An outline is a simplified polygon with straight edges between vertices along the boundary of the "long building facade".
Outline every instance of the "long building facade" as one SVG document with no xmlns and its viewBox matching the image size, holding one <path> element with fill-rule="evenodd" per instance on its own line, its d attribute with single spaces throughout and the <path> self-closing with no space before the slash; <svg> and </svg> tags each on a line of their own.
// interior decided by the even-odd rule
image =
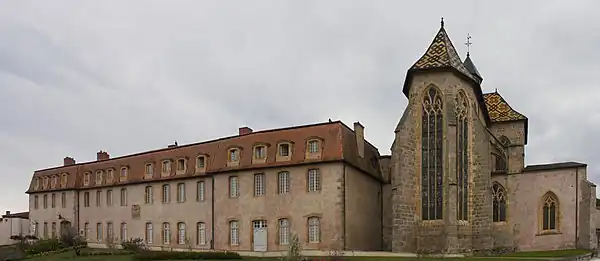
<svg viewBox="0 0 600 261">
<path fill-rule="evenodd" d="M 43 238 L 55 236 L 62 230 L 73 227 L 91 243 L 141 237 L 149 246 L 167 248 L 223 249 L 237 251 L 278 251 L 287 249 L 291 234 L 297 234 L 305 250 L 332 249 L 421 253 L 438 252 L 466 252 L 495 249 L 540 250 L 575 248 L 597 249 L 596 223 L 600 223 L 596 206 L 596 185 L 587 180 L 587 164 L 568 162 L 525 166 L 525 147 L 528 141 L 528 118 L 512 108 L 498 92 L 482 93 L 483 79 L 468 53 L 464 62 L 458 55 L 442 23 L 441 27 L 423 56 L 408 70 L 402 91 L 409 101 L 394 132 L 391 155 L 383 155 L 363 137 L 365 129 L 358 121 L 351 128 L 339 121 L 256 132 L 247 127 L 239 128 L 239 135 L 190 145 L 172 145 L 167 148 L 114 158 L 104 151 L 97 152 L 97 161 L 80 163 L 66 156 L 63 166 L 35 171 L 29 188 L 31 233 Z"/>
</svg>

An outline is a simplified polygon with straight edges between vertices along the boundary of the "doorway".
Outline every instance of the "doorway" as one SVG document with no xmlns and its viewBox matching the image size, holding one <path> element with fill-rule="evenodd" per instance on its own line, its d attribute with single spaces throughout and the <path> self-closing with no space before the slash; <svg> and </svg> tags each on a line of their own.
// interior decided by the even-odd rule
<svg viewBox="0 0 600 261">
<path fill-rule="evenodd" d="M 266 220 L 256 220 L 252 222 L 253 226 L 253 251 L 262 252 L 266 252 L 267 250 L 267 224 Z"/>
</svg>

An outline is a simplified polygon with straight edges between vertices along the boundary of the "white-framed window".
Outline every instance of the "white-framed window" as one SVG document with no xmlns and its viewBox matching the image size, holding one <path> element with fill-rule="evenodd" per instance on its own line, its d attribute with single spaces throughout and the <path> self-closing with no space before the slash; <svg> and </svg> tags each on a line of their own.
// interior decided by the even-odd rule
<svg viewBox="0 0 600 261">
<path fill-rule="evenodd" d="M 178 228 L 178 244 L 182 245 L 185 244 L 186 244 L 186 227 L 185 223 L 181 222 L 180 222 L 177 224 Z"/>
<path fill-rule="evenodd" d="M 239 232 L 238 221 L 234 220 L 232 221 L 230 221 L 230 245 L 239 245 Z"/>
<path fill-rule="evenodd" d="M 170 224 L 166 222 L 164 223 L 163 224 L 163 231 L 162 236 L 164 246 L 165 245 L 169 245 L 171 242 L 171 235 Z"/>
<path fill-rule="evenodd" d="M 153 187 L 151 186 L 146 186 L 145 189 L 145 203 L 148 204 L 152 204 L 153 202 Z"/>
<path fill-rule="evenodd" d="M 239 197 L 239 181 L 237 176 L 230 176 L 229 179 L 229 186 L 230 198 L 235 198 Z"/>
<path fill-rule="evenodd" d="M 320 142 L 317 140 L 311 140 L 309 141 L 308 142 L 308 152 L 311 153 L 318 153 L 319 151 L 319 146 Z"/>
<path fill-rule="evenodd" d="M 102 242 L 103 240 L 103 230 L 102 223 L 97 223 L 97 240 L 98 242 Z"/>
<path fill-rule="evenodd" d="M 196 200 L 199 201 L 204 201 L 205 199 L 205 182 L 203 181 L 198 181 L 197 184 L 197 195 Z"/>
<path fill-rule="evenodd" d="M 206 245 L 206 226 L 204 222 L 198 222 L 197 225 L 197 240 L 196 238 L 197 245 Z"/>
<path fill-rule="evenodd" d="M 171 162 L 170 160 L 166 160 L 162 162 L 162 172 L 165 173 L 170 173 L 171 171 Z"/>
<path fill-rule="evenodd" d="M 107 222 L 107 238 L 114 239 L 114 232 L 113 223 L 111 222 Z"/>
<path fill-rule="evenodd" d="M 113 191 L 114 190 L 110 189 L 106 191 L 106 205 L 108 206 L 112 206 L 113 202 Z"/>
<path fill-rule="evenodd" d="M 177 162 L 177 169 L 175 170 L 182 172 L 180 171 L 185 171 L 186 169 L 186 160 L 184 159 L 178 159 Z"/>
<path fill-rule="evenodd" d="M 91 233 L 90 234 L 91 230 L 91 229 L 88 222 L 85 222 L 84 225 L 84 231 L 83 229 L 84 234 L 84 238 L 87 240 L 91 239 L 89 237 Z"/>
<path fill-rule="evenodd" d="M 263 173 L 259 173 L 254 175 L 254 195 L 257 196 L 264 196 L 265 194 L 265 176 Z"/>
<path fill-rule="evenodd" d="M 152 223 L 146 223 L 145 236 L 145 240 L 147 244 L 153 244 L 153 227 Z"/>
<path fill-rule="evenodd" d="M 147 163 L 145 166 L 145 174 L 148 176 L 153 176 L 154 172 L 154 165 L 151 163 Z"/>
<path fill-rule="evenodd" d="M 205 162 L 206 164 L 205 159 L 206 159 L 205 156 L 201 155 L 202 156 L 198 156 L 196 160 L 196 168 L 200 169 L 205 168 Z"/>
<path fill-rule="evenodd" d="M 177 186 L 177 202 L 181 203 L 186 201 L 186 196 L 185 183 L 178 183 Z"/>
<path fill-rule="evenodd" d="M 123 206 L 127 206 L 127 190 L 126 188 L 122 188 L 120 191 L 120 205 Z"/>
<path fill-rule="evenodd" d="M 230 149 L 228 153 L 228 160 L 231 162 L 235 162 L 239 161 L 239 157 L 240 151 L 239 149 Z"/>
<path fill-rule="evenodd" d="M 289 220 L 284 218 L 279 220 L 279 229 L 278 227 L 279 235 L 279 244 L 282 245 L 288 245 L 289 243 L 290 229 L 290 225 Z"/>
<path fill-rule="evenodd" d="M 308 171 L 308 191 L 311 192 L 320 191 L 321 188 L 320 183 L 320 174 L 319 169 L 311 169 L 309 170 Z"/>
<path fill-rule="evenodd" d="M 290 144 L 288 143 L 282 143 L 278 145 L 278 152 L 279 156 L 283 157 L 287 157 L 290 156 Z"/>
<path fill-rule="evenodd" d="M 168 184 L 164 184 L 162 187 L 162 193 L 163 203 L 169 203 L 170 201 L 170 185 Z"/>
<path fill-rule="evenodd" d="M 320 241 L 320 221 L 319 217 L 310 217 L 309 219 L 308 217 L 308 222 L 309 228 L 308 226 L 309 238 L 309 243 L 319 243 Z"/>
<path fill-rule="evenodd" d="M 254 158 L 259 160 L 262 159 L 266 158 L 266 146 L 262 145 L 259 145 L 254 147 Z"/>
<path fill-rule="evenodd" d="M 288 171 L 283 171 L 278 173 L 278 194 L 285 194 L 289 193 L 290 187 L 290 179 L 289 175 L 290 175 Z"/>
<path fill-rule="evenodd" d="M 127 224 L 124 222 L 122 222 L 120 226 L 120 236 L 121 240 L 126 240 L 128 239 L 127 234 Z"/>
</svg>

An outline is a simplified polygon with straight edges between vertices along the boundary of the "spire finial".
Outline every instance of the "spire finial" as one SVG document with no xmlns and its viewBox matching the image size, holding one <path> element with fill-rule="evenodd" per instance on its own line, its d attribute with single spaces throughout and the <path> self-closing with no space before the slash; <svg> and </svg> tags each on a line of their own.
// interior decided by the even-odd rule
<svg viewBox="0 0 600 261">
<path fill-rule="evenodd" d="M 469 33 L 466 38 L 466 40 L 465 44 L 467 47 L 467 57 L 471 56 L 470 55 L 470 46 L 472 45 L 471 38 L 472 38 Z"/>
<path fill-rule="evenodd" d="M 443 29 L 444 25 L 444 19 L 445 18 L 441 17 L 441 26 Z"/>
</svg>

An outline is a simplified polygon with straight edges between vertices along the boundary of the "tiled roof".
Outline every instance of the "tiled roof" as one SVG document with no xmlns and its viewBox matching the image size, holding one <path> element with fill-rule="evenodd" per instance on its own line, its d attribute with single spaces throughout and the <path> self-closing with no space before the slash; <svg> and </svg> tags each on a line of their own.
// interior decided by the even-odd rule
<svg viewBox="0 0 600 261">
<path fill-rule="evenodd" d="M 485 103 L 487 107 L 490 118 L 492 122 L 503 122 L 521 120 L 527 120 L 527 117 L 513 109 L 499 93 L 494 92 L 492 93 L 485 93 L 484 96 Z"/>
<path fill-rule="evenodd" d="M 365 148 L 365 158 L 359 158 L 356 152 L 356 139 L 354 131 L 339 121 L 260 131 L 197 143 L 149 151 L 98 161 L 87 162 L 35 171 L 27 193 L 83 188 L 83 174 L 90 171 L 92 175 L 98 170 L 115 169 L 115 177 L 109 185 L 106 180 L 100 185 L 95 185 L 92 178 L 92 183 L 84 188 L 119 185 L 182 178 L 201 175 L 210 175 L 223 172 L 323 162 L 344 161 L 351 165 L 368 173 L 375 175 L 380 171 L 378 165 L 371 162 L 371 157 L 378 158 L 380 154 L 375 147 L 366 141 Z M 175 160 L 181 158 L 187 158 L 188 170 L 185 174 L 175 175 L 174 167 L 170 177 L 161 177 L 160 171 L 155 171 L 154 176 L 151 180 L 144 180 L 145 164 L 151 162 L 159 164 L 163 160 L 168 159 Z M 63 173 L 69 174 L 66 187 L 39 189 L 34 190 L 34 179 L 48 177 Z M 312 138 L 322 139 L 322 153 L 320 159 L 305 159 L 306 142 Z M 290 161 L 275 161 L 276 148 L 277 144 L 284 141 L 292 144 L 292 155 Z M 267 144 L 267 163 L 252 163 L 253 146 L 257 144 Z M 234 147 L 241 148 L 240 165 L 235 167 L 227 167 L 227 150 Z M 195 160 L 198 155 L 206 155 L 206 172 L 199 174 L 194 172 Z M 127 181 L 119 182 L 119 171 L 121 167 L 128 167 L 128 174 Z"/>
</svg>

